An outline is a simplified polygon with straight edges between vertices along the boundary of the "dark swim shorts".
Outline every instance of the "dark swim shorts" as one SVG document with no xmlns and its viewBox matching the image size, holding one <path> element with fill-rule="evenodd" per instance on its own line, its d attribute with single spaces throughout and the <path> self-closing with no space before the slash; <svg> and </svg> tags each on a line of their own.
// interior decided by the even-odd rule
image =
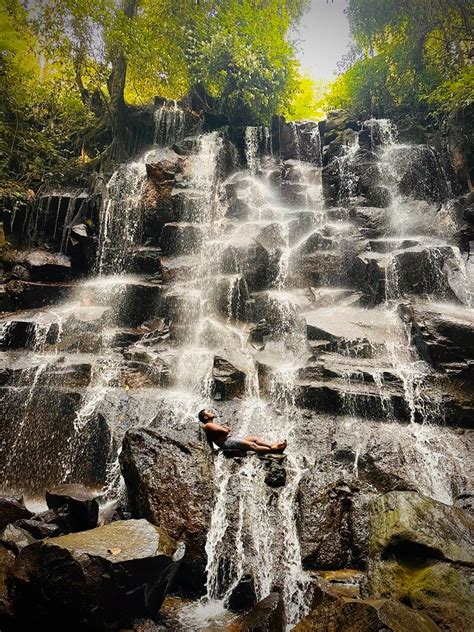
<svg viewBox="0 0 474 632">
<path fill-rule="evenodd" d="M 241 437 L 236 436 L 234 437 L 228 437 L 222 446 L 222 450 L 227 451 L 239 450 L 240 451 L 247 451 L 248 447 L 243 443 L 244 439 Z"/>
</svg>

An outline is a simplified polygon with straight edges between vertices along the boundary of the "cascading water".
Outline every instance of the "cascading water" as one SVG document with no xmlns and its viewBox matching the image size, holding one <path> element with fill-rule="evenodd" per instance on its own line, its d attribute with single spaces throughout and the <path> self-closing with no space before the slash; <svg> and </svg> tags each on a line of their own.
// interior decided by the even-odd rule
<svg viewBox="0 0 474 632">
<path fill-rule="evenodd" d="M 107 184 L 100 227 L 99 242 L 98 270 L 99 274 L 110 273 L 123 273 L 129 265 L 140 227 L 140 203 L 146 176 L 146 161 L 150 152 L 146 152 L 137 161 L 122 165 L 115 171 Z"/>
<path fill-rule="evenodd" d="M 175 100 L 168 100 L 155 110 L 154 114 L 155 124 L 155 143 L 160 146 L 166 147 L 183 139 L 186 128 L 185 113 L 183 109 L 179 107 Z"/>
<path fill-rule="evenodd" d="M 337 163 L 342 180 L 337 207 L 323 207 L 319 127 L 307 124 L 290 126 L 297 154 L 284 162 L 271 154 L 269 129 L 253 127 L 244 130 L 246 168 L 226 173 L 228 143 L 218 131 L 200 135 L 185 145 L 193 148 L 185 158 L 161 148 L 117 169 L 110 179 L 102 208 L 97 277 L 77 284 L 67 301 L 54 310 L 44 310 L 48 320 L 33 329 L 28 350 L 36 357 L 32 373 L 22 373 L 26 382 L 21 400 L 28 415 L 22 423 L 5 471 L 38 426 L 31 425 L 31 408 L 40 390 L 50 388 L 64 364 L 73 366 L 72 379 L 66 370 L 57 407 L 68 418 L 57 425 L 59 467 L 53 472 L 58 482 L 78 480 L 85 457 L 106 462 L 98 477 L 86 479 L 87 484 L 107 486 L 107 494 L 120 492 L 117 446 L 126 429 L 155 423 L 158 410 L 170 411 L 163 423 L 184 432 L 201 408 L 217 405 L 235 435 L 257 434 L 269 441 L 289 439 L 284 459 L 262 459 L 253 454 L 237 460 L 219 454 L 212 459 L 215 493 L 207 539 L 207 595 L 183 608 L 179 616 L 182 630 L 198 630 L 235 616 L 227 611 L 240 584 L 249 581 L 258 601 L 277 589 L 282 596 L 289 629 L 310 609 L 313 578 L 306 570 L 311 567 L 300 530 L 301 492 L 314 470 L 321 486 L 345 475 L 340 464 L 332 470 L 323 461 L 333 449 L 319 457 L 317 440 L 339 416 L 341 434 L 355 435 L 354 449 L 339 452 L 350 455 L 349 475 L 362 482 L 367 475 L 371 436 L 363 424 L 374 419 L 391 443 L 414 471 L 410 483 L 425 494 L 449 504 L 455 500 L 453 480 L 462 478 L 457 442 L 446 448 L 440 428 L 445 409 L 436 371 L 411 345 L 415 328 L 400 319 L 400 303 L 419 295 L 431 306 L 463 292 L 449 293 L 449 277 L 463 268 L 462 256 L 431 229 L 432 220 L 443 201 L 422 202 L 415 197 L 405 172 L 410 146 L 397 144 L 395 131 L 387 120 L 365 123 L 371 158 L 378 166 L 386 206 L 376 208 L 376 219 L 364 233 L 355 223 L 371 206 L 358 207 L 361 183 L 355 169 L 362 153 L 358 135 L 353 133 Z M 168 179 L 171 159 L 178 164 L 172 187 L 160 189 L 158 220 L 143 243 L 143 210 L 148 162 L 162 161 Z M 185 120 L 176 105 L 167 103 L 156 111 L 156 142 L 162 146 L 182 140 Z M 427 268 L 416 283 L 407 284 L 405 257 L 417 257 L 419 247 L 428 247 Z M 139 249 L 158 250 L 159 265 L 135 274 L 128 274 Z M 0 332 L 7 341 L 16 323 L 1 321 Z M 367 280 L 377 266 L 378 295 Z M 364 266 L 364 286 L 353 276 Z M 5 479 L 13 491 L 18 480 Z M 102 451 L 93 452 L 100 440 Z"/>
</svg>

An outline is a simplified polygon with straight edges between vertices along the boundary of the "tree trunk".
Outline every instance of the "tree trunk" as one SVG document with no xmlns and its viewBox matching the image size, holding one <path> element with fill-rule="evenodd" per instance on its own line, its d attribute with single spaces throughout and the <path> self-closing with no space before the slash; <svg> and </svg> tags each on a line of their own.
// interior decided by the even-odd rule
<svg viewBox="0 0 474 632">
<path fill-rule="evenodd" d="M 124 97 L 124 92 L 126 80 L 127 64 L 127 60 L 124 52 L 120 44 L 114 43 L 111 50 L 112 71 L 108 81 L 108 88 L 110 96 L 111 124 L 111 128 L 114 146 L 113 154 L 115 159 L 123 159 L 126 153 L 130 138 L 130 131 L 127 124 L 127 110 Z M 122 9 L 126 16 L 132 20 L 136 14 L 140 0 L 123 0 Z"/>
</svg>

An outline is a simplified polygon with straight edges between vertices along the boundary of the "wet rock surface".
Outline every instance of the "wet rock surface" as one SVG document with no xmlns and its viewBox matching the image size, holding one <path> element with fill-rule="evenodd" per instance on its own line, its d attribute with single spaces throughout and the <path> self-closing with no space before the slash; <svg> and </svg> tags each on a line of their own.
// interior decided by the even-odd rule
<svg viewBox="0 0 474 632">
<path fill-rule="evenodd" d="M 266 632 L 283 632 L 285 629 L 285 622 L 283 606 L 279 593 L 272 593 L 256 604 L 248 614 L 232 623 L 232 628 L 239 631 Z"/>
<path fill-rule="evenodd" d="M 114 171 L 101 201 L 78 192 L 48 192 L 34 216 L 53 248 L 2 249 L 0 311 L 0 403 L 7 412 L 0 436 L 0 471 L 6 492 L 48 493 L 48 511 L 28 511 L 19 500 L 2 501 L 0 610 L 8 620 L 15 605 L 20 621 L 30 616 L 50 625 L 70 606 L 79 625 L 93 629 L 188 630 L 205 626 L 217 629 L 281 630 L 288 623 L 309 630 L 469 630 L 469 578 L 472 568 L 472 461 L 473 438 L 472 267 L 466 256 L 472 234 L 472 198 L 452 199 L 437 152 L 432 147 L 401 145 L 388 121 L 354 121 L 341 111 L 332 113 L 325 124 L 273 122 L 271 129 L 256 127 L 194 135 L 202 119 L 182 105 L 162 100 L 156 106 L 155 148 Z M 84 543 L 102 522 L 133 527 L 143 517 L 188 546 L 177 577 L 182 611 L 157 619 L 158 604 L 175 566 L 171 552 L 152 578 L 153 557 L 122 560 L 118 534 L 98 556 Z M 289 439 L 284 459 L 213 455 L 195 419 L 198 409 L 217 406 L 218 418 L 237 434 L 258 434 L 267 440 Z M 121 467 L 128 497 L 116 497 Z M 81 546 L 57 544 L 67 532 Z M 215 614 L 216 600 L 236 611 Z M 205 601 L 188 602 L 208 590 Z"/>
<path fill-rule="evenodd" d="M 213 497 L 212 462 L 209 453 L 193 432 L 187 441 L 182 433 L 149 429 L 137 429 L 126 433 L 120 458 L 122 473 L 126 483 L 133 516 L 147 518 L 151 523 L 161 525 L 172 537 L 184 541 L 187 547 L 179 579 L 189 589 L 201 592 L 205 579 L 204 571 L 206 564 L 205 545 L 211 517 Z"/>
<path fill-rule="evenodd" d="M 334 591 L 326 590 L 320 597 L 320 602 L 309 615 L 300 621 L 294 629 L 298 632 L 325 632 L 331 630 L 343 632 L 356 631 L 377 632 L 381 630 L 393 632 L 408 632 L 412 630 L 418 630 L 422 632 L 436 632 L 441 629 L 429 618 L 396 601 L 387 599 L 373 600 L 354 600 L 345 598 Z"/>
<path fill-rule="evenodd" d="M 33 514 L 26 508 L 22 497 L 14 498 L 2 497 L 0 500 L 0 530 L 2 530 L 9 524 L 21 519 L 29 519 Z"/>
<path fill-rule="evenodd" d="M 371 554 L 364 591 L 376 598 L 390 596 L 431 617 L 442 629 L 457 630 L 470 626 L 474 614 L 470 584 L 473 562 L 472 550 L 474 527 L 472 518 L 461 509 L 451 507 L 411 492 L 392 492 L 375 500 L 372 508 L 370 546 Z"/>
<path fill-rule="evenodd" d="M 71 515 L 71 519 L 74 524 L 74 531 L 79 531 L 93 528 L 98 526 L 99 514 L 100 507 L 99 506 L 98 496 L 81 484 L 69 484 L 50 489 L 46 493 L 46 501 L 50 509 L 58 509 L 62 507 L 66 507 Z"/>
<path fill-rule="evenodd" d="M 173 540 L 161 529 L 152 525 L 145 520 L 128 520 L 80 533 L 63 536 L 25 547 L 16 560 L 12 577 L 15 614 L 25 624 L 69 625 L 73 629 L 116 629 L 129 623 L 137 616 L 156 616 L 184 552 L 184 547 Z"/>
</svg>

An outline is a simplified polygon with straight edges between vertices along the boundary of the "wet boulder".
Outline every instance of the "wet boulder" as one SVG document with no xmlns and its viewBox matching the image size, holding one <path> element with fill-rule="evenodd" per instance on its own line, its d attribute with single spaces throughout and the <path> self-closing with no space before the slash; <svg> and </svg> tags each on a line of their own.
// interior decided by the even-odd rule
<svg viewBox="0 0 474 632">
<path fill-rule="evenodd" d="M 64 506 L 68 508 L 71 516 L 71 520 L 74 524 L 74 531 L 80 531 L 94 528 L 98 525 L 99 513 L 99 495 L 81 484 L 77 483 L 73 484 L 65 484 L 49 489 L 46 493 L 46 500 L 47 504 L 50 509 L 58 509 Z"/>
<path fill-rule="evenodd" d="M 160 245 L 162 252 L 166 255 L 182 255 L 192 253 L 198 251 L 204 239 L 203 229 L 200 226 L 186 222 L 171 222 L 164 225 L 160 240 Z"/>
<path fill-rule="evenodd" d="M 93 234 L 91 228 L 86 224 L 75 224 L 71 229 L 69 236 L 67 252 L 71 259 L 71 268 L 73 276 L 91 273 L 93 268 L 97 249 L 97 239 Z"/>
<path fill-rule="evenodd" d="M 132 264 L 130 267 L 130 271 L 139 273 L 150 274 L 161 274 L 161 264 L 160 260 L 161 254 L 161 249 L 154 247 L 148 247 L 142 246 L 135 251 Z"/>
<path fill-rule="evenodd" d="M 34 542 L 35 542 L 35 538 L 25 529 L 16 525 L 10 524 L 0 533 L 0 542 L 1 546 L 13 552 L 15 556 L 25 547 Z"/>
<path fill-rule="evenodd" d="M 205 548 L 212 513 L 214 489 L 212 461 L 207 443 L 198 441 L 197 426 L 192 434 L 162 429 L 148 429 L 140 428 L 128 431 L 124 438 L 120 461 L 122 473 L 127 487 L 130 504 L 134 516 L 146 518 L 152 523 L 161 525 L 171 536 L 184 541 L 187 548 L 179 580 L 189 589 L 198 593 L 203 591 L 205 582 L 206 553 Z"/>
<path fill-rule="evenodd" d="M 414 492 L 392 492 L 376 499 L 372 507 L 371 520 L 370 559 L 364 593 L 372 598 L 378 599 L 388 597 L 401 600 L 428 616 L 443 629 L 456 631 L 470 628 L 474 614 L 470 582 L 474 560 L 474 521 L 466 512 L 459 508 L 448 506 Z"/>
<path fill-rule="evenodd" d="M 15 266 L 20 266 L 27 270 L 28 274 L 28 280 L 41 282 L 48 281 L 65 281 L 69 279 L 71 275 L 71 259 L 62 253 L 53 253 L 46 250 L 35 249 L 26 251 L 8 251 L 2 258 L 3 262 Z"/>
<path fill-rule="evenodd" d="M 458 298 L 462 301 L 463 297 L 459 290 L 466 287 L 466 278 L 465 271 L 457 261 L 457 252 L 452 246 L 416 246 L 393 252 L 387 268 L 389 289 L 392 294 L 400 296 L 408 294 L 430 294 L 440 299 L 451 300 Z"/>
<path fill-rule="evenodd" d="M 384 599 L 376 600 L 362 600 L 347 598 L 334 589 L 325 588 L 320 590 L 315 601 L 317 605 L 312 610 L 309 615 L 303 618 L 293 629 L 297 632 L 351 632 L 355 631 L 372 632 L 435 632 L 439 632 L 440 628 L 428 617 L 415 611 L 403 604 L 393 600 Z"/>
<path fill-rule="evenodd" d="M 248 289 L 245 277 L 236 273 L 235 275 L 224 275 L 217 277 L 213 283 L 206 288 L 206 296 L 211 304 L 214 304 L 218 311 L 226 318 L 236 318 L 243 319 L 245 315 L 246 302 L 249 298 Z"/>
<path fill-rule="evenodd" d="M 364 297 L 364 302 L 368 305 L 375 305 L 383 301 L 385 297 L 387 259 L 386 255 L 374 252 L 375 253 L 363 253 L 359 255 L 346 258 L 347 280 L 351 286 L 362 292 Z"/>
<path fill-rule="evenodd" d="M 33 514 L 26 507 L 22 497 L 17 498 L 7 497 L 0 497 L 0 532 L 9 524 L 16 522 L 17 520 L 30 518 Z"/>
<path fill-rule="evenodd" d="M 358 481 L 340 480 L 331 484 L 324 484 L 321 471 L 316 467 L 305 474 L 301 481 L 298 494 L 300 511 L 298 527 L 302 561 L 305 568 L 310 569 L 361 568 L 365 564 L 368 547 L 369 517 L 367 509 L 370 496 Z"/>
<path fill-rule="evenodd" d="M 273 592 L 259 602 L 251 609 L 249 613 L 235 620 L 232 624 L 232 630 L 239 632 L 283 632 L 286 628 L 286 623 L 282 599 L 279 593 Z"/>
<path fill-rule="evenodd" d="M 61 530 L 57 524 L 49 524 L 33 518 L 31 519 L 26 519 L 18 520 L 15 525 L 28 533 L 36 540 L 41 540 L 43 539 L 57 536 L 61 534 Z"/>
<path fill-rule="evenodd" d="M 242 274 L 245 278 L 249 291 L 256 291 L 264 289 L 273 281 L 277 278 L 279 270 L 279 251 L 276 252 L 268 249 L 260 242 L 242 235 L 239 240 L 226 247 L 223 252 L 221 261 L 222 267 L 222 271 L 226 274 Z"/>
<path fill-rule="evenodd" d="M 4 624 L 6 629 L 10 629 L 6 627 L 11 621 L 11 617 L 13 614 L 13 608 L 11 600 L 11 596 L 9 586 L 11 573 L 14 565 L 15 559 L 15 554 L 2 544 L 0 544 L 0 624 L 3 628 Z"/>
<path fill-rule="evenodd" d="M 278 488 L 283 486 L 286 484 L 287 474 L 286 469 L 277 463 L 270 462 L 267 473 L 265 477 L 265 482 L 269 487 L 274 488 Z"/>
<path fill-rule="evenodd" d="M 448 194 L 448 190 L 446 178 L 441 167 L 438 155 L 434 149 L 428 146 L 400 146 L 394 155 L 401 178 L 398 186 L 401 193 L 407 195 L 420 199 L 438 201 L 445 199 Z"/>
<path fill-rule="evenodd" d="M 236 366 L 237 363 L 233 357 L 234 363 L 223 357 L 215 356 L 212 371 L 216 393 L 223 399 L 231 399 L 243 394 L 245 389 L 245 382 L 246 376 L 245 372 Z"/>
<path fill-rule="evenodd" d="M 371 206 L 357 206 L 351 212 L 351 217 L 359 227 L 361 233 L 366 237 L 371 239 L 380 237 L 384 235 L 387 229 L 388 223 L 388 219 L 386 211 L 382 208 Z"/>
<path fill-rule="evenodd" d="M 461 509 L 452 507 L 416 493 L 408 492 L 391 492 L 376 499 L 372 508 L 371 529 L 371 556 L 378 553 L 388 556 L 391 550 L 395 555 L 399 551 L 418 551 L 428 557 L 471 566 L 474 565 L 474 520 Z"/>
<path fill-rule="evenodd" d="M 244 575 L 232 592 L 229 597 L 227 605 L 228 608 L 235 611 L 247 610 L 255 606 L 257 600 L 256 595 L 254 581 L 251 575 Z"/>
<path fill-rule="evenodd" d="M 290 270 L 291 280 L 298 284 L 308 284 L 316 287 L 328 285 L 335 285 L 339 286 L 344 285 L 346 281 L 346 277 L 345 273 L 347 265 L 347 258 L 342 252 L 329 250 L 319 250 L 294 258 L 295 263 Z"/>
<path fill-rule="evenodd" d="M 15 280 L 11 280 L 6 285 L 6 290 L 17 307 L 24 309 L 32 309 L 60 302 L 67 299 L 73 289 L 73 285 L 68 283 L 54 282 L 55 283 L 41 282 L 35 282 Z"/>
<path fill-rule="evenodd" d="M 88 531 L 59 537 L 32 544 L 21 551 L 15 563 L 12 581 L 13 585 L 15 614 L 18 621 L 24 625 L 46 625 L 50 627 L 66 626 L 74 630 L 113 630 L 125 627 L 136 617 L 156 617 L 166 593 L 172 581 L 184 552 L 184 546 L 169 537 L 165 531 L 144 520 L 119 521 Z"/>
<path fill-rule="evenodd" d="M 471 310 L 466 308 L 458 307 L 454 309 L 449 305 L 426 303 L 417 303 L 413 305 L 405 303 L 399 306 L 398 311 L 403 321 L 410 326 L 410 333 L 411 341 L 416 347 L 422 358 L 437 368 L 443 369 L 452 375 L 462 375 L 467 373 L 474 362 L 474 318 Z"/>
</svg>

